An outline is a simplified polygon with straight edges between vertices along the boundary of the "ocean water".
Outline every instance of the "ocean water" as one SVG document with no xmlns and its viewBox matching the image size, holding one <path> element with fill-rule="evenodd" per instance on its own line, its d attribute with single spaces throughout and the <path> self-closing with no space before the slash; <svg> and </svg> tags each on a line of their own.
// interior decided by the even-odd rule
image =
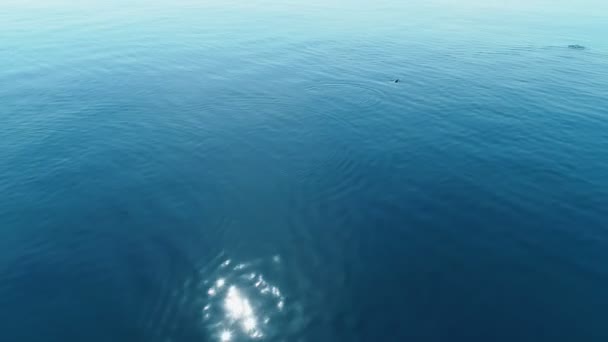
<svg viewBox="0 0 608 342">
<path fill-rule="evenodd" d="M 0 1 L 0 342 L 130 341 L 160 342 L 211 341 L 608 341 L 608 4 L 602 0 L 565 1 L 389 0 L 115 1 Z M 567 48 L 571 44 L 585 45 L 585 50 Z"/>
</svg>

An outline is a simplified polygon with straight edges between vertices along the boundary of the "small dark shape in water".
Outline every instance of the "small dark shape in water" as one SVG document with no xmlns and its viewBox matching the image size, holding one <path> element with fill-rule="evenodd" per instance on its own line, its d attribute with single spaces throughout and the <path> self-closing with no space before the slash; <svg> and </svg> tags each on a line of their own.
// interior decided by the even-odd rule
<svg viewBox="0 0 608 342">
<path fill-rule="evenodd" d="M 573 45 L 568 45 L 568 48 L 572 49 L 576 49 L 581 50 L 585 49 L 585 47 L 581 45 L 575 44 Z"/>
<path fill-rule="evenodd" d="M 400 81 L 400 79 L 396 79 L 395 78 L 394 83 L 399 83 Z"/>
</svg>

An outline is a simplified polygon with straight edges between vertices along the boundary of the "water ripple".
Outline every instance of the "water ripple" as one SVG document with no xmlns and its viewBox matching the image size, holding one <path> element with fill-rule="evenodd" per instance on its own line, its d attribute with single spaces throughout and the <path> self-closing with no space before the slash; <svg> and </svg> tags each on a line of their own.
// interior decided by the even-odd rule
<svg viewBox="0 0 608 342">
<path fill-rule="evenodd" d="M 333 82 L 331 83 L 319 83 L 305 89 L 310 95 L 314 97 L 315 101 L 320 102 L 334 103 L 339 101 L 341 105 L 347 104 L 355 107 L 366 108 L 377 106 L 383 102 L 387 93 L 377 86 L 372 86 L 373 83 L 366 84 L 353 82 Z"/>
<path fill-rule="evenodd" d="M 290 304 L 282 290 L 279 286 L 268 279 L 262 270 L 268 268 L 276 272 L 280 267 L 281 260 L 279 256 L 275 256 L 270 260 L 239 263 L 230 259 L 225 260 L 211 273 L 204 272 L 203 288 L 207 294 L 201 311 L 203 324 L 213 339 L 219 341 L 270 340 L 278 338 L 285 331 L 281 325 L 286 323 L 290 317 Z"/>
</svg>

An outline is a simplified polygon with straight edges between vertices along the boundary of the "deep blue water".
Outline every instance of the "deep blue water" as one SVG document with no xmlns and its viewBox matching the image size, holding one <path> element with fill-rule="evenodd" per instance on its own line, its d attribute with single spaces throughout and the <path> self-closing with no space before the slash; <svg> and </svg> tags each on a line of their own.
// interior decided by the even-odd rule
<svg viewBox="0 0 608 342">
<path fill-rule="evenodd" d="M 0 342 L 130 341 L 162 342 L 211 341 L 608 341 L 608 28 L 605 1 L 417 1 L 193 1 L 6 1 L 0 2 Z M 585 50 L 568 49 L 569 44 L 585 45 Z"/>
</svg>

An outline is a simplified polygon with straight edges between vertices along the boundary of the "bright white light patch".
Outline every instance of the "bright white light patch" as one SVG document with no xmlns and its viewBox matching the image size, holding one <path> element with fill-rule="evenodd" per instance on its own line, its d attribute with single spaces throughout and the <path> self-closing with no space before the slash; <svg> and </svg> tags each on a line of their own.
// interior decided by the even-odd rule
<svg viewBox="0 0 608 342">
<path fill-rule="evenodd" d="M 257 319 L 248 298 L 243 295 L 236 286 L 229 286 L 226 297 L 224 301 L 224 308 L 228 316 L 231 320 L 238 321 L 244 332 L 248 333 L 251 336 L 259 336 L 260 333 L 257 330 Z"/>
<path fill-rule="evenodd" d="M 247 298 L 241 295 L 240 291 L 234 286 L 231 286 L 228 291 L 227 295 L 224 302 L 224 306 L 227 312 L 232 319 L 238 320 L 246 318 L 253 316 L 253 311 L 251 306 Z"/>
<path fill-rule="evenodd" d="M 227 330 L 225 330 L 221 332 L 220 336 L 220 340 L 223 342 L 227 342 L 231 340 L 232 336 L 231 332 Z"/>
</svg>

